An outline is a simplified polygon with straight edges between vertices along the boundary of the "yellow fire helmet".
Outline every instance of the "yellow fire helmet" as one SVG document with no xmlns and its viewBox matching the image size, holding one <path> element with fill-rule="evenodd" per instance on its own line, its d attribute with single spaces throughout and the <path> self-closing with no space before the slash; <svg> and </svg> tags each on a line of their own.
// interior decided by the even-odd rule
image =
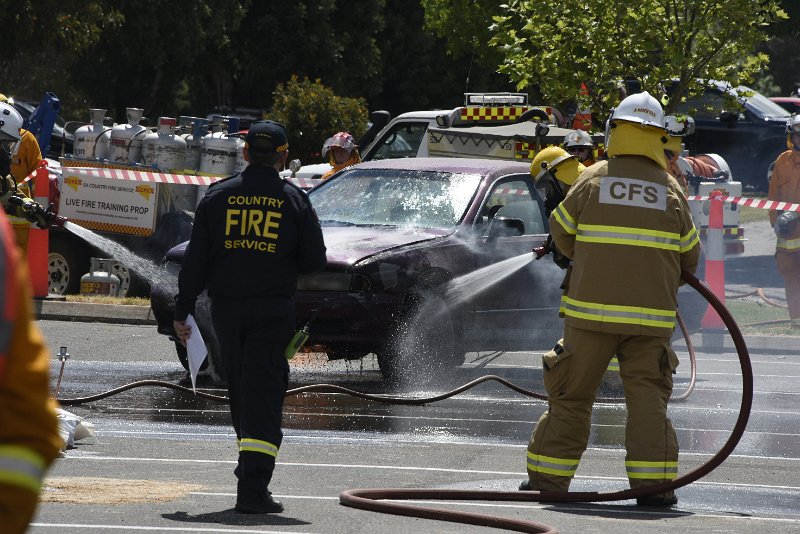
<svg viewBox="0 0 800 534">
<path fill-rule="evenodd" d="M 632 95 L 624 99 L 614 111 L 610 119 L 610 129 L 607 141 L 607 151 L 610 158 L 626 155 L 637 155 L 647 157 L 664 169 L 668 168 L 664 152 L 670 140 L 667 131 L 661 104 L 647 92 Z"/>
<path fill-rule="evenodd" d="M 580 174 L 585 168 L 579 161 L 577 155 L 571 155 L 562 148 L 557 146 L 552 146 L 543 149 L 537 153 L 532 162 L 530 170 L 535 182 L 539 182 L 548 172 L 558 180 L 568 186 L 572 185 Z"/>
</svg>

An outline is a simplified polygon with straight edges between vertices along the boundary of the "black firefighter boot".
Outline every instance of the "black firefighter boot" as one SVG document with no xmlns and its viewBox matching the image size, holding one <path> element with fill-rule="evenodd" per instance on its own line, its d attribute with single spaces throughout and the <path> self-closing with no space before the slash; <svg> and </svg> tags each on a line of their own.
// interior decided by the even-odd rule
<svg viewBox="0 0 800 534">
<path fill-rule="evenodd" d="M 256 493 L 240 493 L 237 497 L 235 508 L 238 513 L 253 514 L 281 513 L 284 509 L 282 503 L 274 499 L 269 491 L 264 490 Z"/>
</svg>

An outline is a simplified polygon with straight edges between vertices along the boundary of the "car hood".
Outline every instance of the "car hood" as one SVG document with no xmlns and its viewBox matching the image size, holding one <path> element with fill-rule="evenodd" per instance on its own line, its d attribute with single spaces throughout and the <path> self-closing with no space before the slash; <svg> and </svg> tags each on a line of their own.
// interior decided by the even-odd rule
<svg viewBox="0 0 800 534">
<path fill-rule="evenodd" d="M 438 229 L 402 228 L 392 227 L 329 227 L 323 227 L 324 238 L 327 249 L 328 264 L 352 265 L 373 255 L 402 246 L 430 240 L 449 235 L 449 231 Z"/>
<path fill-rule="evenodd" d="M 426 241 L 449 235 L 450 231 L 439 229 L 400 228 L 394 227 L 348 227 L 328 226 L 323 228 L 324 239 L 327 250 L 328 264 L 351 265 L 376 254 L 402 246 Z M 180 262 L 184 256 L 188 241 L 175 246 L 166 253 L 166 260 Z"/>
</svg>

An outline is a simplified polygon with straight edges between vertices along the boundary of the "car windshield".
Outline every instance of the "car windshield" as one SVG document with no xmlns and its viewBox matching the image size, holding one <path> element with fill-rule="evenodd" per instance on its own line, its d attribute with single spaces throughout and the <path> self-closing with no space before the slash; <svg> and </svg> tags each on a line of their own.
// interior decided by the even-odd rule
<svg viewBox="0 0 800 534">
<path fill-rule="evenodd" d="M 768 117 L 787 118 L 790 116 L 790 112 L 760 93 L 756 92 L 748 87 L 744 86 L 739 86 L 736 90 L 737 93 L 742 94 L 746 102 L 745 105 L 760 117 Z M 745 95 L 750 94 L 750 97 Z"/>
<path fill-rule="evenodd" d="M 481 175 L 443 172 L 390 169 L 353 169 L 342 173 L 310 192 L 309 196 L 323 226 L 399 226 L 448 229 L 455 227 L 461 219 L 481 180 Z"/>
</svg>

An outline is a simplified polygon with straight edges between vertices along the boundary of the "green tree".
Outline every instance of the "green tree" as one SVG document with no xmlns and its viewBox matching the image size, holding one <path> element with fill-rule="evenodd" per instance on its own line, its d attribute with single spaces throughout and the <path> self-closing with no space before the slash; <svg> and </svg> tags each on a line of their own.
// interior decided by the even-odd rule
<svg viewBox="0 0 800 534">
<path fill-rule="evenodd" d="M 502 51 L 504 58 L 500 70 L 516 82 L 518 89 L 536 85 L 546 100 L 557 103 L 572 100 L 592 110 L 596 125 L 600 124 L 620 98 L 619 83 L 632 78 L 639 81 L 643 89 L 658 97 L 664 94 L 663 81 L 672 80 L 674 94 L 691 95 L 703 89 L 699 79 L 725 80 L 735 86 L 750 81 L 768 62 L 768 56 L 756 48 L 767 39 L 766 28 L 775 21 L 786 17 L 777 0 L 646 0 L 619 2 L 603 0 L 509 0 L 494 19 L 492 44 Z M 678 99 L 674 99 L 664 107 L 669 114 L 675 107 Z M 588 87 L 588 92 L 581 93 L 582 82 Z"/>
<path fill-rule="evenodd" d="M 496 69 L 502 57 L 497 50 L 486 46 L 492 36 L 491 26 L 493 15 L 497 14 L 498 4 L 497 0 L 419 0 L 425 12 L 425 25 L 437 35 L 446 41 L 449 52 L 456 57 L 474 54 L 480 64 Z"/>
<path fill-rule="evenodd" d="M 105 29 L 118 27 L 122 20 L 120 13 L 110 2 L 100 0 L 0 0 L 0 26 L 4 31 L 3 53 L 0 57 L 0 79 L 4 80 L 0 92 L 37 99 L 46 91 L 54 92 L 64 101 L 81 94 L 76 88 L 80 83 L 71 77 L 70 67 L 75 57 L 98 43 Z"/>
<path fill-rule="evenodd" d="M 85 108 L 89 106 L 106 108 L 114 119 L 125 122 L 125 107 L 142 107 L 153 124 L 159 115 L 173 116 L 199 109 L 204 114 L 219 92 L 226 91 L 218 76 L 223 67 L 237 69 L 236 58 L 232 51 L 231 38 L 245 14 L 246 2 L 231 2 L 227 0 L 180 1 L 164 2 L 157 0 L 103 0 L 116 6 L 124 21 L 116 27 L 105 27 L 97 42 L 78 57 L 71 69 L 87 95 L 80 118 L 84 118 Z"/>
<path fill-rule="evenodd" d="M 291 157 L 300 159 L 304 163 L 319 163 L 322 145 L 327 138 L 339 131 L 349 131 L 357 138 L 366 128 L 368 113 L 365 99 L 336 96 L 332 89 L 322 84 L 319 80 L 311 81 L 306 78 L 301 80 L 294 75 L 287 83 L 278 85 L 274 92 L 273 108 L 269 114 L 269 118 L 280 122 L 287 127 Z"/>
<path fill-rule="evenodd" d="M 395 114 L 411 110 L 451 108 L 464 104 L 463 92 L 507 91 L 513 88 L 507 77 L 496 74 L 497 62 L 488 66 L 473 60 L 471 49 L 463 48 L 451 52 L 448 40 L 422 28 L 426 22 L 426 14 L 420 2 L 410 2 L 406 0 L 386 0 L 387 21 L 385 29 L 378 36 L 381 49 L 382 75 L 382 91 L 378 97 L 370 98 L 371 109 L 386 109 Z M 476 50 L 488 49 L 484 40 Z"/>
<path fill-rule="evenodd" d="M 783 10 L 788 14 L 788 18 L 778 21 L 771 29 L 772 37 L 765 45 L 763 49 L 772 59 L 766 72 L 779 87 L 779 89 L 772 87 L 772 91 L 764 93 L 770 95 L 788 95 L 800 81 L 800 40 L 800 3 L 796 0 L 781 0 Z"/>
</svg>

